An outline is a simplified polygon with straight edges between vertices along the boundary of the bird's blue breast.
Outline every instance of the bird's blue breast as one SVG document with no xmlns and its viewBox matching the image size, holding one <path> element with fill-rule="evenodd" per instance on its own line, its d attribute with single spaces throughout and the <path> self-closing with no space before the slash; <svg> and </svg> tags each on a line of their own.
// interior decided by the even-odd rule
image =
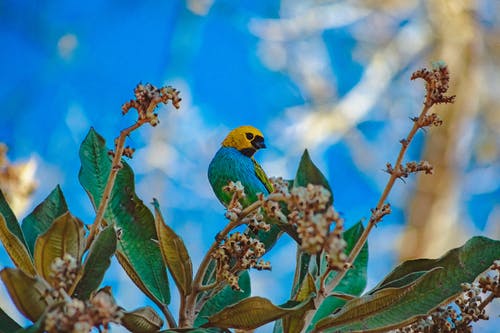
<svg viewBox="0 0 500 333">
<path fill-rule="evenodd" d="M 230 181 L 240 181 L 245 189 L 245 193 L 247 197 L 244 203 L 246 205 L 256 200 L 256 193 L 262 193 L 267 194 L 268 190 L 256 175 L 254 165 L 252 159 L 244 155 L 235 148 L 227 147 L 221 147 L 214 157 L 209 166 L 208 171 L 208 177 L 214 191 L 220 201 L 227 204 L 232 196 L 222 191 L 222 189 Z"/>
</svg>

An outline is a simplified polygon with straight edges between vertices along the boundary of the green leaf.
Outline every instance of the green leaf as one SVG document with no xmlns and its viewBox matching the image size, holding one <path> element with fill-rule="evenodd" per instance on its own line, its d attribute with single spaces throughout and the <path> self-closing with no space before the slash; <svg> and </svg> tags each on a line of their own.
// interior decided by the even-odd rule
<svg viewBox="0 0 500 333">
<path fill-rule="evenodd" d="M 150 306 L 145 306 L 129 312 L 125 312 L 121 320 L 121 324 L 130 331 L 136 333 L 154 333 L 158 332 L 163 325 L 163 321 L 156 311 L 154 311 Z"/>
<path fill-rule="evenodd" d="M 1 213 L 0 216 L 0 239 L 6 250 L 9 256 L 17 267 L 24 271 L 27 274 L 33 276 L 36 274 L 35 269 L 30 256 L 26 247 L 10 230 L 5 219 Z"/>
<path fill-rule="evenodd" d="M 22 328 L 18 323 L 7 314 L 4 310 L 0 308 L 0 333 L 9 333 L 14 332 Z"/>
<path fill-rule="evenodd" d="M 42 315 L 33 325 L 28 326 L 24 328 L 18 329 L 20 330 L 15 331 L 15 333 L 43 333 L 45 332 L 44 327 L 45 319 L 46 315 Z"/>
<path fill-rule="evenodd" d="M 371 291 L 366 294 L 372 294 L 377 291 L 386 288 L 396 288 L 404 286 L 409 284 L 415 281 L 428 272 L 427 270 L 423 271 L 420 271 L 408 273 L 408 274 L 400 278 L 394 279 L 392 279 L 383 284 L 378 287 L 376 287 Z"/>
<path fill-rule="evenodd" d="M 222 328 L 248 329 L 254 329 L 268 323 L 287 315 L 291 315 L 295 313 L 310 310 L 315 306 L 312 298 L 302 302 L 290 301 L 279 306 L 274 305 L 267 299 L 260 297 L 249 297 L 233 305 L 227 307 L 209 318 L 209 322 L 203 326 L 207 327 L 214 326 Z"/>
<path fill-rule="evenodd" d="M 190 257 L 182 239 L 175 233 L 173 229 L 166 225 L 160 211 L 158 202 L 154 199 L 153 203 L 155 210 L 155 221 L 161 252 L 166 263 L 178 288 L 183 296 L 190 294 L 192 289 L 192 279 L 193 281 L 192 265 Z"/>
<path fill-rule="evenodd" d="M 420 278 L 405 286 L 398 288 L 389 288 L 377 291 L 377 292 L 371 295 L 366 295 L 352 300 L 346 303 L 344 307 L 333 316 L 321 320 L 317 323 L 316 328 L 322 331 L 332 327 L 361 321 L 373 314 L 385 310 L 403 298 L 414 289 L 426 278 L 422 275 Z M 433 270 L 435 271 L 440 271 L 443 269 L 438 267 Z M 366 329 L 367 327 L 362 328 Z"/>
<path fill-rule="evenodd" d="M 26 247 L 26 241 L 24 237 L 23 233 L 15 216 L 5 198 L 1 190 L 0 191 L 0 213 L 5 219 L 7 227 L 10 231 L 13 234 L 19 239 L 22 244 Z"/>
<path fill-rule="evenodd" d="M 99 233 L 90 248 L 87 256 L 83 265 L 83 270 L 81 279 L 79 280 L 73 295 L 75 297 L 82 300 L 86 300 L 90 298 L 91 293 L 98 289 L 103 279 L 105 273 L 109 267 L 111 262 L 111 258 L 115 252 L 117 241 L 116 233 L 113 226 L 108 226 Z"/>
<path fill-rule="evenodd" d="M 309 154 L 307 148 L 302 155 L 293 185 L 295 187 L 303 186 L 304 187 L 310 184 L 317 185 L 321 185 L 327 189 L 331 194 L 329 205 L 333 204 L 333 193 L 329 184 L 326 178 L 316 165 L 312 161 Z"/>
<path fill-rule="evenodd" d="M 66 253 L 75 258 L 77 263 L 81 262 L 85 244 L 83 224 L 80 220 L 72 216 L 71 213 L 67 212 L 55 220 L 47 231 L 38 237 L 35 246 L 34 258 L 36 271 L 48 282 L 54 286 L 54 279 L 52 275 L 52 270 L 51 266 L 56 258 L 63 258 Z"/>
<path fill-rule="evenodd" d="M 343 331 L 362 330 L 366 332 L 373 330 L 389 330 L 395 327 L 403 326 L 432 311 L 437 307 L 448 302 L 456 297 L 462 292 L 461 283 L 470 283 L 500 257 L 500 242 L 483 237 L 473 237 L 463 246 L 450 251 L 440 258 L 432 260 L 414 260 L 403 263 L 383 280 L 392 283 L 396 281 L 395 277 L 403 275 L 400 279 L 411 274 L 420 276 L 408 285 L 398 288 L 381 288 L 360 298 L 348 302 L 340 312 L 317 323 L 317 328 L 322 329 L 328 328 L 332 331 Z M 397 296 L 389 302 L 383 302 L 383 296 L 392 297 Z M 429 268 L 426 274 L 420 274 L 423 268 Z M 417 271 L 411 273 L 411 266 Z M 372 303 L 379 300 L 379 303 Z"/>
<path fill-rule="evenodd" d="M 309 272 L 313 275 L 316 275 L 316 272 L 310 272 L 311 255 L 303 251 L 297 246 L 296 261 L 296 270 L 294 275 L 294 279 L 292 288 L 292 292 L 291 296 L 294 297 L 302 284 L 303 281 Z"/>
<path fill-rule="evenodd" d="M 33 324 L 24 328 L 19 329 L 14 333 L 43 333 L 45 332 L 44 327 L 46 325 L 44 325 L 46 317 L 46 313 L 45 313 L 41 316 L 40 316 L 38 320 Z"/>
<path fill-rule="evenodd" d="M 27 275 L 21 270 L 13 268 L 5 268 L 0 272 L 0 276 L 9 294 L 17 309 L 27 318 L 34 322 L 43 314 L 47 306 L 51 304 L 48 296 L 50 292 L 50 288 L 44 280 L 38 277 L 33 278 Z"/>
<path fill-rule="evenodd" d="M 21 228 L 26 238 L 26 243 L 31 254 L 33 254 L 36 240 L 38 236 L 46 232 L 49 228 L 54 220 L 68 211 L 68 208 L 60 186 L 58 185 L 52 191 L 44 201 L 40 204 L 23 220 Z"/>
<path fill-rule="evenodd" d="M 166 268 L 158 244 L 152 240 L 158 240 L 155 227 L 154 218 L 151 212 L 137 196 L 135 192 L 134 175 L 129 165 L 122 160 L 123 167 L 119 170 L 104 217 L 107 223 L 116 225 L 121 231 L 121 236 L 118 242 L 119 262 L 126 266 L 126 270 L 129 275 L 142 291 L 156 303 L 160 305 L 170 304 L 170 294 Z M 79 175 L 80 182 L 87 192 L 95 208 L 99 206 L 110 171 L 112 162 L 103 138 L 91 129 L 81 146 L 80 151 L 81 167 Z"/>
<path fill-rule="evenodd" d="M 357 296 L 361 294 L 366 287 L 367 277 L 368 251 L 368 243 L 365 244 L 354 262 L 353 266 L 346 274 L 334 291 Z M 321 319 L 329 315 L 338 308 L 343 306 L 346 302 L 345 300 L 332 296 L 328 296 L 322 303 L 317 310 L 312 321 L 312 325 L 313 325 Z M 350 252 L 363 232 L 364 228 L 361 222 L 360 221 L 344 232 L 343 237 L 347 244 L 345 251 L 346 255 Z M 326 280 L 327 283 L 335 277 L 336 272 L 332 272 Z M 322 272 L 327 268 L 323 267 Z M 308 327 L 311 330 L 312 326 Z"/>
<path fill-rule="evenodd" d="M 209 300 L 205 303 L 197 317 L 194 322 L 194 326 L 201 326 L 209 321 L 207 318 L 220 311 L 226 307 L 230 305 L 234 304 L 250 296 L 251 290 L 250 277 L 248 271 L 245 271 L 240 274 L 239 278 L 238 283 L 242 291 L 237 291 L 233 290 L 230 286 L 226 286 L 218 293 L 214 296 L 209 298 Z"/>
<path fill-rule="evenodd" d="M 302 311 L 298 311 L 294 313 L 284 317 L 282 320 L 283 331 L 289 333 L 300 333 L 304 325 L 304 316 L 306 309 Z M 314 279 L 311 274 L 308 273 L 303 281 L 302 285 L 300 287 L 294 300 L 301 302 L 306 300 L 316 295 L 316 288 Z"/>
</svg>

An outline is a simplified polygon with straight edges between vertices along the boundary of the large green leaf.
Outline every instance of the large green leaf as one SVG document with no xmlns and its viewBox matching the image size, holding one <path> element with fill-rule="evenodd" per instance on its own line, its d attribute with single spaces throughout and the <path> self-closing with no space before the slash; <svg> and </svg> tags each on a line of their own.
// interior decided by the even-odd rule
<svg viewBox="0 0 500 333">
<path fill-rule="evenodd" d="M 21 326 L 13 319 L 6 313 L 5 313 L 3 309 L 0 308 L 0 333 L 9 333 L 14 332 L 17 330 L 21 329 Z"/>
<path fill-rule="evenodd" d="M 73 296 L 83 300 L 89 299 L 91 293 L 98 289 L 103 279 L 105 273 L 109 267 L 111 262 L 111 258 L 115 252 L 117 242 L 116 233 L 113 226 L 108 226 L 98 234 L 91 247 L 83 265 L 83 271 L 81 279 L 79 280 L 75 290 Z"/>
<path fill-rule="evenodd" d="M 321 185 L 327 189 L 331 194 L 329 205 L 333 204 L 333 193 L 329 184 L 326 178 L 316 165 L 312 161 L 309 154 L 307 148 L 302 155 L 293 185 L 295 187 L 303 186 L 304 187 L 310 184 L 317 185 Z"/>
<path fill-rule="evenodd" d="M 366 287 L 367 279 L 368 249 L 368 243 L 365 244 L 354 262 L 353 266 L 346 274 L 334 291 L 357 296 L 361 294 Z M 321 319 L 329 315 L 338 308 L 344 305 L 347 301 L 334 296 L 328 296 L 322 303 L 317 310 L 313 318 L 310 328 Z M 343 237 L 347 244 L 345 251 L 346 255 L 350 252 L 363 232 L 364 228 L 361 222 L 360 221 L 344 232 Z M 327 279 L 327 283 L 335 277 L 336 272 L 332 272 Z"/>
<path fill-rule="evenodd" d="M 22 244 L 26 247 L 26 241 L 20 226 L 15 216 L 7 202 L 1 190 L 0 191 L 0 213 L 4 218 L 6 222 L 7 227 L 10 231 L 13 234 L 20 240 Z"/>
<path fill-rule="evenodd" d="M 69 211 L 60 186 L 58 184 L 45 200 L 34 209 L 23 221 L 21 227 L 25 237 L 28 248 L 31 254 L 33 254 L 36 240 L 38 236 L 46 232 L 56 218 Z"/>
<path fill-rule="evenodd" d="M 249 297 L 233 305 L 227 307 L 209 318 L 209 322 L 203 326 L 209 327 L 212 326 L 223 328 L 230 328 L 251 330 L 259 327 L 282 317 L 307 310 L 311 310 L 314 306 L 312 297 L 302 302 L 290 301 L 279 306 L 274 305 L 267 299 L 260 297 Z"/>
<path fill-rule="evenodd" d="M 133 171 L 127 163 L 122 160 L 123 167 L 119 170 L 104 217 L 107 223 L 116 225 L 121 231 L 121 236 L 118 241 L 118 250 L 121 254 L 119 262 L 127 267 L 126 271 L 139 288 L 158 304 L 170 304 L 170 294 L 166 268 L 158 244 L 152 240 L 157 240 L 154 219 L 152 213 L 136 195 Z M 79 174 L 80 182 L 87 192 L 95 208 L 99 206 L 110 171 L 112 162 L 103 138 L 91 128 L 80 149 L 81 168 Z"/>
<path fill-rule="evenodd" d="M 207 301 L 202 308 L 196 319 L 195 318 L 194 326 L 198 327 L 208 322 L 207 318 L 220 311 L 226 307 L 230 305 L 234 304 L 250 296 L 251 290 L 250 277 L 248 271 L 243 271 L 239 277 L 238 283 L 242 291 L 237 291 L 233 290 L 230 286 L 226 286 L 218 293 Z"/>
<path fill-rule="evenodd" d="M 412 282 L 405 286 L 397 288 L 380 288 L 360 298 L 350 301 L 336 314 L 317 323 L 317 329 L 335 332 L 354 331 L 389 330 L 395 327 L 402 326 L 415 320 L 419 317 L 427 314 L 439 306 L 448 302 L 462 292 L 461 283 L 471 282 L 500 257 L 500 242 L 483 237 L 473 237 L 463 246 L 450 251 L 440 258 L 431 261 L 427 260 L 423 266 L 421 260 L 406 262 L 394 270 L 384 281 L 397 281 L 394 278 L 404 271 L 405 275 L 413 274 Z M 426 274 L 419 274 L 424 266 L 429 269 Z M 410 271 L 413 263 L 415 272 Z"/>
</svg>

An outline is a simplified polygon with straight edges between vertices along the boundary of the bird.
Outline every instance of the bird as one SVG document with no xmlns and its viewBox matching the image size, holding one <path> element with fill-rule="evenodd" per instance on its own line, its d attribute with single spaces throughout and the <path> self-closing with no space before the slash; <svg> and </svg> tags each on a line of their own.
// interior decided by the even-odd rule
<svg viewBox="0 0 500 333">
<path fill-rule="evenodd" d="M 223 205 L 227 207 L 233 195 L 223 190 L 223 189 L 230 181 L 235 182 L 240 181 L 244 187 L 245 197 L 240 200 L 241 204 L 245 207 L 256 201 L 258 192 L 267 195 L 273 191 L 273 187 L 264 170 L 255 159 L 254 155 L 257 151 L 266 147 L 262 132 L 253 126 L 240 126 L 230 131 L 226 137 L 222 142 L 220 148 L 216 153 L 209 165 L 208 172 L 208 178 L 212 188 L 216 196 Z"/>
</svg>

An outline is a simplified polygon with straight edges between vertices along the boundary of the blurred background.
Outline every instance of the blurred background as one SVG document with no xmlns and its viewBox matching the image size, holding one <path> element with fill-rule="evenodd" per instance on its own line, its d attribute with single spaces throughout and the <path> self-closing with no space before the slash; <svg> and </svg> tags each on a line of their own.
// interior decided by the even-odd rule
<svg viewBox="0 0 500 333">
<path fill-rule="evenodd" d="M 409 82 L 410 73 L 437 60 L 444 60 L 451 70 L 451 93 L 457 95 L 456 104 L 436 107 L 445 125 L 418 134 L 406 160 L 429 160 L 435 168 L 434 176 L 413 176 L 404 183 L 398 182 L 388 198 L 394 210 L 372 233 L 369 239 L 368 289 L 373 286 L 401 260 L 418 257 L 437 257 L 474 235 L 500 238 L 500 2 L 495 0 L 414 0 L 358 1 L 299 0 L 233 1 L 229 0 L 149 1 L 46 1 L 0 0 L 0 163 L 0 188 L 5 191 L 20 221 L 60 183 L 72 213 L 90 225 L 95 214 L 88 198 L 78 181 L 79 146 L 91 126 L 107 139 L 109 147 L 121 129 L 135 122 L 133 113 L 121 116 L 121 104 L 133 97 L 133 89 L 138 82 L 175 86 L 184 98 L 180 111 L 169 106 L 159 110 L 160 125 L 155 128 L 145 127 L 133 133 L 128 143 L 138 150 L 130 162 L 136 174 L 138 196 L 146 202 L 158 197 L 167 222 L 184 238 L 196 267 L 225 221 L 223 207 L 215 198 L 205 175 L 210 161 L 229 129 L 242 125 L 254 125 L 264 132 L 268 148 L 255 155 L 270 176 L 294 177 L 301 153 L 308 148 L 314 162 L 324 171 L 334 191 L 336 209 L 342 213 L 347 227 L 368 217 L 389 177 L 383 171 L 387 162 L 394 163 L 400 144 L 412 125 L 409 118 L 419 113 L 424 97 L 423 82 Z M 285 236 L 266 258 L 272 262 L 273 272 L 252 272 L 252 294 L 266 296 L 279 305 L 288 299 L 295 261 L 295 244 Z M 115 260 L 103 283 L 112 286 L 119 304 L 129 310 L 152 303 L 135 287 Z M 475 326 L 478 332 L 494 332 L 499 321 L 500 307 L 498 301 L 489 307 L 491 320 Z M 0 288 L 0 306 L 20 322 L 27 323 L 14 308 L 2 284 Z M 2 248 L 0 252 L 0 267 L 14 266 Z M 172 310 L 177 313 L 178 300 L 172 283 Z M 270 332 L 271 325 L 257 331 Z M 112 332 L 123 332 L 115 326 Z"/>
</svg>

